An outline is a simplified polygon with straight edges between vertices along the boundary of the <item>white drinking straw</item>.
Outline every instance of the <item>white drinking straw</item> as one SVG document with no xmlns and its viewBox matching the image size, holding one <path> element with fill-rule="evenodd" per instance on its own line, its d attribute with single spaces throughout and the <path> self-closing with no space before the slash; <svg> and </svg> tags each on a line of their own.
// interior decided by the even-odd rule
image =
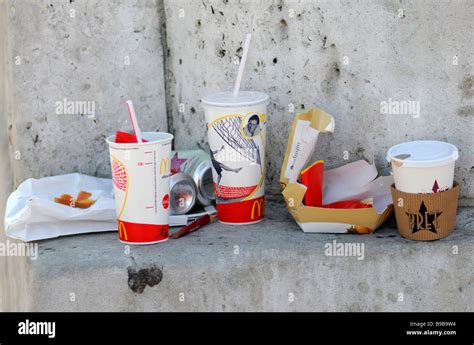
<svg viewBox="0 0 474 345">
<path fill-rule="evenodd" d="M 133 105 L 133 102 L 130 100 L 126 101 L 126 102 L 128 110 L 132 124 L 133 129 L 138 143 L 142 143 L 142 138 L 140 128 L 139 128 L 135 112 Z"/>
<path fill-rule="evenodd" d="M 251 35 L 249 32 L 246 36 L 245 44 L 244 45 L 242 57 L 239 68 L 237 78 L 235 82 L 233 93 L 233 97 L 235 98 L 237 97 L 239 92 L 246 61 L 249 49 L 251 39 Z"/>
</svg>

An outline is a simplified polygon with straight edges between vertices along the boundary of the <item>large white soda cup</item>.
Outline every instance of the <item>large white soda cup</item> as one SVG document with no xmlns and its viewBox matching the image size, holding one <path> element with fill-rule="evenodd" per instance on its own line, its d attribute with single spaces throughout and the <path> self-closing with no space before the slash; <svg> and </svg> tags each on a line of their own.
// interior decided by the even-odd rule
<svg viewBox="0 0 474 345">
<path fill-rule="evenodd" d="M 115 143 L 115 136 L 108 137 L 107 142 L 109 146 L 112 175 L 120 241 L 129 244 L 141 245 L 161 242 L 168 239 L 169 231 L 169 211 L 170 171 L 171 167 L 170 156 L 173 134 L 159 132 L 142 132 L 143 139 L 149 141 L 141 143 Z"/>
<path fill-rule="evenodd" d="M 209 95 L 202 98 L 202 102 L 205 112 L 209 143 L 216 200 L 217 216 L 219 221 L 231 224 L 247 224 L 262 221 L 264 214 L 265 150 L 267 111 L 267 105 L 270 97 L 265 93 L 252 91 L 240 91 L 234 99 L 232 92 L 222 92 Z"/>
<path fill-rule="evenodd" d="M 403 143 L 394 146 L 389 149 L 386 159 L 391 163 L 395 186 L 397 190 L 407 193 L 430 193 L 447 190 L 453 187 L 455 162 L 458 158 L 458 149 L 453 145 L 445 142 L 437 141 L 426 141 L 422 140 Z"/>
</svg>

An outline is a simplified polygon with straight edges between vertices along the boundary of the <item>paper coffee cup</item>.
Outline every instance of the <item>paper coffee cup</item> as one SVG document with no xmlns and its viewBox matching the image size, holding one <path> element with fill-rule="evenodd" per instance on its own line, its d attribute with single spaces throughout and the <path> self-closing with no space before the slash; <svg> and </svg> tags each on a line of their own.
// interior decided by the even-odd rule
<svg viewBox="0 0 474 345">
<path fill-rule="evenodd" d="M 429 193 L 445 191 L 453 187 L 453 183 L 455 162 L 458 158 L 458 151 L 456 146 L 445 142 L 437 141 L 413 141 L 396 145 L 390 148 L 386 157 L 387 161 L 391 163 L 396 189 L 406 193 Z"/>
<path fill-rule="evenodd" d="M 169 198 L 170 184 L 169 180 L 171 167 L 170 156 L 173 134 L 158 132 L 146 132 L 141 135 L 149 142 L 139 143 L 115 143 L 115 135 L 107 138 L 109 148 L 119 233 L 119 238 L 121 242 L 138 245 L 158 243 L 168 239 L 169 229 Z"/>
<path fill-rule="evenodd" d="M 232 92 L 224 92 L 212 94 L 202 98 L 202 102 L 205 112 L 212 168 L 218 220 L 225 223 L 236 224 L 247 224 L 262 221 L 264 214 L 265 147 L 268 95 L 262 92 L 248 91 L 240 91 L 237 97 L 233 97 Z"/>
</svg>

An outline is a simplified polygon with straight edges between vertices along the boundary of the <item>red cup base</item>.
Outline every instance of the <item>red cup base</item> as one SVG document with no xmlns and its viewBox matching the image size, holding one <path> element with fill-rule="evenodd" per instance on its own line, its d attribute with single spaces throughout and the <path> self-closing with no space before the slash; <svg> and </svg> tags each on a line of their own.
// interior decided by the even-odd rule
<svg viewBox="0 0 474 345">
<path fill-rule="evenodd" d="M 233 203 L 217 203 L 216 207 L 217 209 L 217 217 L 219 221 L 224 223 L 239 224 L 245 224 L 254 223 L 258 222 L 262 220 L 264 216 L 264 197 L 262 196 L 257 198 Z"/>
<path fill-rule="evenodd" d="M 123 242 L 129 244 L 143 245 L 156 243 L 164 241 L 168 239 L 169 235 L 169 224 L 162 225 L 133 223 L 118 220 L 119 238 Z"/>
</svg>

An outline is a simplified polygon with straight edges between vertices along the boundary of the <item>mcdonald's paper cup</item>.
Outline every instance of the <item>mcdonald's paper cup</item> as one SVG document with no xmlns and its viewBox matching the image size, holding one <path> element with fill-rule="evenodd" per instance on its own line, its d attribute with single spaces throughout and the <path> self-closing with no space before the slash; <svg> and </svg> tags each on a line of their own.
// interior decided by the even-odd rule
<svg viewBox="0 0 474 345">
<path fill-rule="evenodd" d="M 237 97 L 233 98 L 231 91 L 212 94 L 202 98 L 202 102 L 205 112 L 212 167 L 218 221 L 233 224 L 247 224 L 262 221 L 264 214 L 265 147 L 268 95 L 262 92 L 246 91 L 240 91 Z"/>
<path fill-rule="evenodd" d="M 445 142 L 437 141 L 413 141 L 396 145 L 390 148 L 386 157 L 387 161 L 391 163 L 396 189 L 402 192 L 409 193 L 429 193 L 445 191 L 452 188 L 454 175 L 455 162 L 458 158 L 458 149 L 453 145 Z"/>
<path fill-rule="evenodd" d="M 141 135 L 149 142 L 139 143 L 115 143 L 115 136 L 107 137 L 109 147 L 119 232 L 119 240 L 125 243 L 138 245 L 158 243 L 168 239 L 169 227 L 169 222 L 170 160 L 171 147 L 173 135 L 159 132 L 146 132 Z"/>
</svg>

